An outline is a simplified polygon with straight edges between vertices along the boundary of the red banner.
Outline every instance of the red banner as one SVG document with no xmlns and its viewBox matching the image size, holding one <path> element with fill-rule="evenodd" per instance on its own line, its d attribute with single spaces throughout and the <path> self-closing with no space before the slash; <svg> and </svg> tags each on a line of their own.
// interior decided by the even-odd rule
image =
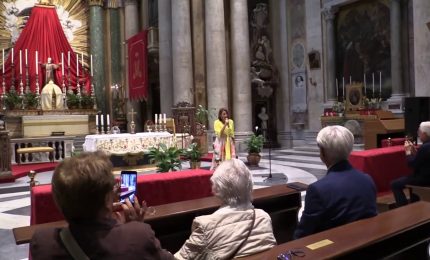
<svg viewBox="0 0 430 260">
<path fill-rule="evenodd" d="M 129 99 L 134 100 L 138 99 L 140 100 L 144 99 L 146 100 L 148 96 L 148 84 L 147 61 L 147 30 L 146 30 L 139 33 L 128 39 L 128 62 L 129 84 Z"/>
</svg>

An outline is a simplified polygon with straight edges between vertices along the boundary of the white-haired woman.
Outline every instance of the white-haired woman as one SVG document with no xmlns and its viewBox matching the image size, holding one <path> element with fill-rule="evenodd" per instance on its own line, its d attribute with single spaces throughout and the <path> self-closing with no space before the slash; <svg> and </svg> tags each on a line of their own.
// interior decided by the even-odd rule
<svg viewBox="0 0 430 260">
<path fill-rule="evenodd" d="M 179 251 L 175 254 L 175 258 L 180 259 L 231 259 L 235 257 L 241 257 L 257 253 L 271 248 L 277 244 L 273 234 L 271 219 L 267 213 L 260 209 L 255 209 L 251 203 L 253 186 L 252 179 L 250 172 L 243 162 L 237 159 L 232 159 L 223 162 L 219 165 L 211 178 L 213 192 L 222 202 L 221 207 L 211 215 L 207 215 L 196 217 L 193 222 L 192 229 L 192 234 Z"/>
<path fill-rule="evenodd" d="M 430 186 L 430 121 L 426 121 L 421 123 L 418 130 L 418 137 L 423 143 L 419 149 L 417 150 L 414 144 L 410 141 L 406 140 L 404 145 L 407 162 L 409 167 L 413 168 L 413 174 L 409 176 L 404 176 L 392 181 L 391 186 L 394 195 L 396 200 L 396 205 L 399 207 L 408 204 L 408 201 L 403 191 L 406 186 L 407 185 L 426 186 Z M 419 199 L 416 195 L 412 195 L 411 201 L 415 201 Z"/>
<path fill-rule="evenodd" d="M 327 126 L 318 133 L 317 142 L 320 152 L 320 158 L 326 165 L 328 169 L 326 176 L 319 180 L 308 186 L 305 199 L 305 208 L 300 221 L 294 235 L 295 238 L 299 238 L 364 218 L 375 216 L 377 214 L 376 205 L 376 188 L 374 183 L 370 176 L 353 168 L 348 161 L 348 157 L 352 149 L 354 141 L 353 134 L 346 128 L 342 126 Z"/>
</svg>

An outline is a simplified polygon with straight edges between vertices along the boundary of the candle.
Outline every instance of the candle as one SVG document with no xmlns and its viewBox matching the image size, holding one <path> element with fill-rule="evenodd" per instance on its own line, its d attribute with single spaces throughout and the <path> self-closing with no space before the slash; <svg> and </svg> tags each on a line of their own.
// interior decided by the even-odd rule
<svg viewBox="0 0 430 260">
<path fill-rule="evenodd" d="M 166 124 L 166 114 L 164 112 L 164 124 Z"/>
<path fill-rule="evenodd" d="M 109 127 L 110 123 L 110 116 L 111 115 L 107 114 L 107 124 Z"/>
<path fill-rule="evenodd" d="M 11 51 L 11 62 L 13 65 L 14 61 L 14 48 L 12 48 Z"/>
<path fill-rule="evenodd" d="M 105 125 L 104 124 L 104 116 L 102 113 L 101 118 L 101 126 Z"/>
<path fill-rule="evenodd" d="M 20 64 L 19 69 L 20 67 L 19 72 L 21 76 L 22 74 L 22 50 L 20 50 L 19 53 L 19 64 L 20 62 L 19 66 Z"/>
<path fill-rule="evenodd" d="M 91 72 L 91 76 L 93 76 L 93 62 L 92 55 L 90 55 L 90 62 Z"/>
<path fill-rule="evenodd" d="M 36 56 L 35 61 L 36 65 L 36 69 L 35 72 L 36 70 L 36 75 L 38 75 L 38 51 L 35 51 L 35 58 Z"/>
<path fill-rule="evenodd" d="M 62 51 L 61 56 L 61 61 L 62 71 L 62 75 L 64 75 L 64 54 Z"/>
<path fill-rule="evenodd" d="M 338 80 L 336 77 L 336 97 L 339 98 L 339 94 L 338 91 L 339 93 L 338 88 Z"/>
<path fill-rule="evenodd" d="M 77 65 L 76 63 L 77 73 L 77 78 L 79 75 L 79 56 L 80 55 L 76 54 L 76 61 Z"/>
<path fill-rule="evenodd" d="M 343 89 L 342 94 L 343 100 L 345 97 L 345 81 L 344 76 L 342 79 L 343 83 L 342 81 L 343 85 Z"/>
<path fill-rule="evenodd" d="M 155 114 L 155 124 L 158 124 L 158 121 L 157 114 Z"/>
<path fill-rule="evenodd" d="M 366 74 L 364 74 L 364 93 L 366 97 Z"/>
<path fill-rule="evenodd" d="M 100 125 L 99 124 L 98 115 L 96 115 L 96 126 Z"/>
<path fill-rule="evenodd" d="M 380 70 L 379 77 L 379 88 L 380 96 L 381 98 L 382 88 L 382 77 L 381 72 Z"/>
<path fill-rule="evenodd" d="M 25 49 L 25 65 L 28 65 L 28 49 Z"/>
<path fill-rule="evenodd" d="M 374 89 L 375 85 L 374 87 L 375 84 L 374 73 L 372 73 L 372 98 L 374 95 Z"/>
<path fill-rule="evenodd" d="M 350 74 L 350 85 L 352 85 L 352 76 Z"/>
<path fill-rule="evenodd" d="M 84 55 L 83 57 L 83 52 L 81 52 L 81 63 L 83 67 L 84 61 L 84 57 L 83 59 Z"/>
<path fill-rule="evenodd" d="M 5 60 L 4 49 L 2 49 L 2 63 L 3 61 L 2 68 L 2 72 L 4 75 L 5 71 Z"/>
<path fill-rule="evenodd" d="M 160 112 L 159 117 L 159 122 L 161 125 L 163 121 L 162 120 L 162 115 Z"/>
<path fill-rule="evenodd" d="M 70 67 L 70 51 L 68 51 L 68 67 Z"/>
</svg>

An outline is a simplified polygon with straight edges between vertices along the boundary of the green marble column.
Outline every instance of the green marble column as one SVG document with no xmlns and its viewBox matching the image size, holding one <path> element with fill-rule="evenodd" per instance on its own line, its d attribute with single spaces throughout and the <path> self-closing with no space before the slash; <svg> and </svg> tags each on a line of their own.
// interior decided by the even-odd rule
<svg viewBox="0 0 430 260">
<path fill-rule="evenodd" d="M 110 34 L 111 56 L 110 65 L 111 75 L 111 79 L 113 84 L 121 84 L 121 75 L 122 71 L 121 64 L 121 46 L 120 23 L 120 16 L 118 8 L 113 8 L 109 9 L 110 25 Z"/>
<path fill-rule="evenodd" d="M 89 24 L 90 32 L 90 45 L 91 55 L 93 55 L 93 83 L 95 87 L 95 93 L 97 101 L 97 106 L 99 110 L 103 113 L 107 113 L 106 109 L 105 79 L 104 62 L 105 57 L 104 54 L 104 33 L 103 4 L 103 0 L 89 0 L 90 10 L 90 20 Z"/>
</svg>

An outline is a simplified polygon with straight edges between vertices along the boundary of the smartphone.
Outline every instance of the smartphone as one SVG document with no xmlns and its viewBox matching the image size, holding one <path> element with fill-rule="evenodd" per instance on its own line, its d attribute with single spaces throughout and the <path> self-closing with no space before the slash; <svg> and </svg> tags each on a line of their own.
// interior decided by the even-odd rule
<svg viewBox="0 0 430 260">
<path fill-rule="evenodd" d="M 136 191 L 137 185 L 137 172 L 135 171 L 122 171 L 121 174 L 121 185 L 120 202 L 124 203 L 126 198 L 129 198 L 130 202 L 134 204 L 134 199 Z"/>
</svg>

